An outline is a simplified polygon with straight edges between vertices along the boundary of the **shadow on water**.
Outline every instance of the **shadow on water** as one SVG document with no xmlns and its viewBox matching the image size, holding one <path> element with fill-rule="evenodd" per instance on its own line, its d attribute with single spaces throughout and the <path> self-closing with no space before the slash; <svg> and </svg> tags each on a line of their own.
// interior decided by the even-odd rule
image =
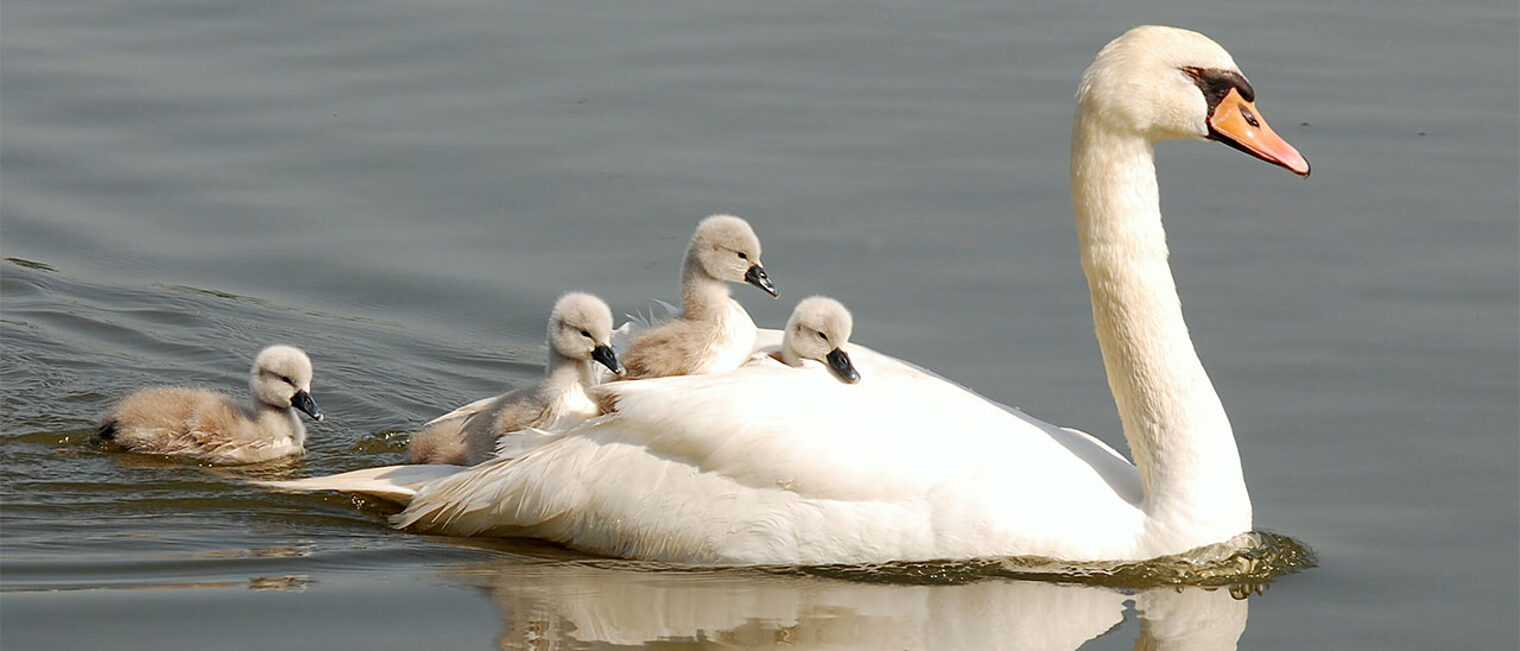
<svg viewBox="0 0 1520 651">
<path fill-rule="evenodd" d="M 1036 559 L 1004 559 L 967 562 L 797 568 L 696 569 L 607 560 L 525 563 L 520 559 L 462 565 L 451 571 L 464 583 L 487 590 L 498 607 L 504 626 L 497 646 L 514 649 L 578 648 L 584 645 L 671 645 L 675 648 L 752 648 L 1075 649 L 1098 637 L 1117 636 L 1126 619 L 1140 621 L 1135 648 L 1234 649 L 1246 626 L 1249 596 L 1262 593 L 1274 576 L 1313 564 L 1308 548 L 1275 534 L 1248 534 L 1259 546 L 1230 553 L 1211 548 L 1152 562 L 1087 567 L 1085 576 L 1056 574 L 1055 568 L 1073 566 Z M 1226 567 L 1237 567 L 1249 557 L 1260 572 L 1270 565 L 1276 573 L 1225 579 Z M 1185 576 L 1197 577 L 1209 585 L 1170 585 Z"/>
<path fill-rule="evenodd" d="M 1168 586 L 1223 587 L 1242 596 L 1264 590 L 1276 577 L 1317 566 L 1317 558 L 1311 548 L 1289 537 L 1270 532 L 1250 532 L 1227 542 L 1191 550 L 1185 553 L 1136 562 L 1075 562 L 1039 557 L 1020 557 L 925 563 L 899 563 L 865 566 L 826 566 L 776 570 L 783 573 L 796 572 L 804 574 L 869 582 L 940 584 L 956 584 L 993 577 L 1138 589 Z"/>
<path fill-rule="evenodd" d="M 1075 649 L 1096 638 L 1119 636 L 1126 620 L 1139 620 L 1136 648 L 1234 649 L 1246 625 L 1249 597 L 1262 594 L 1275 578 L 1315 565 L 1313 551 L 1290 537 L 1255 531 L 1228 542 L 1146 562 L 1075 564 L 1030 557 L 951 562 L 713 569 L 610 559 L 574 559 L 573 552 L 515 547 L 514 541 L 498 541 L 516 555 L 512 559 L 460 564 L 443 571 L 461 583 L 488 591 L 498 608 L 504 628 L 496 645 L 505 649 L 557 649 L 599 644 L 697 648 L 750 648 Z M 523 551 L 542 560 L 525 562 Z M 485 540 L 461 544 L 491 546 Z"/>
</svg>

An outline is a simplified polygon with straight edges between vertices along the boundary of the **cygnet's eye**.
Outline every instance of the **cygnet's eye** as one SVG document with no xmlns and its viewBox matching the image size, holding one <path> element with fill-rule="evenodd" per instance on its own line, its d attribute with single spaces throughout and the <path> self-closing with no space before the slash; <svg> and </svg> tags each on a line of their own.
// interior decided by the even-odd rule
<svg viewBox="0 0 1520 651">
<path fill-rule="evenodd" d="M 744 252 L 740 251 L 736 253 L 740 259 L 747 260 L 748 258 L 747 254 Z"/>
<path fill-rule="evenodd" d="M 828 341 L 828 338 L 825 333 L 821 332 L 821 331 L 817 333 L 819 338 L 826 342 Z"/>
<path fill-rule="evenodd" d="M 592 338 L 591 332 L 590 334 L 588 330 L 587 330 L 583 329 L 580 332 L 580 334 L 587 338 Z"/>
<path fill-rule="evenodd" d="M 287 376 L 280 376 L 280 379 L 286 383 L 294 386 L 295 383 Z"/>
</svg>

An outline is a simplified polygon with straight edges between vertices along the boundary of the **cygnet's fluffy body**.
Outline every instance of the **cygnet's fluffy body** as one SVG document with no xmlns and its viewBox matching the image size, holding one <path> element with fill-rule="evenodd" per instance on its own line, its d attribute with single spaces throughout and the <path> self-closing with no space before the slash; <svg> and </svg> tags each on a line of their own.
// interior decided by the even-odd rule
<svg viewBox="0 0 1520 651">
<path fill-rule="evenodd" d="M 99 437 L 129 452 L 189 458 L 212 464 L 239 464 L 254 463 L 304 453 L 305 427 L 296 412 L 297 408 L 320 422 L 322 413 L 310 394 L 313 371 L 308 355 L 293 346 L 275 345 L 260 351 L 253 364 L 249 381 L 253 401 L 239 401 L 219 392 L 202 389 L 171 387 L 146 389 L 128 396 L 103 416 L 98 432 Z"/>
<path fill-rule="evenodd" d="M 596 373 L 591 364 L 595 360 L 616 374 L 624 371 L 610 345 L 613 323 L 610 308 L 598 298 L 585 293 L 571 293 L 559 298 L 551 313 L 546 337 L 549 348 L 545 379 L 538 384 L 466 405 L 432 421 L 412 439 L 409 452 L 413 463 L 472 465 L 493 458 L 499 439 L 504 435 L 528 429 L 551 431 L 567 428 L 600 413 L 600 408 L 586 395 L 586 389 L 596 383 Z"/>
<path fill-rule="evenodd" d="M 852 315 L 842 304 L 832 298 L 813 296 L 799 302 L 785 327 L 781 349 L 776 354 L 782 362 L 794 367 L 802 366 L 805 360 L 814 360 L 827 366 L 842 381 L 853 384 L 860 381 L 860 376 L 844 348 L 851 336 L 853 324 Z"/>
<path fill-rule="evenodd" d="M 682 315 L 645 331 L 635 334 L 623 359 L 628 370 L 627 379 L 710 373 L 738 368 L 752 353 L 757 329 L 752 319 L 739 303 L 732 298 L 726 282 L 747 282 L 774 296 L 778 295 L 761 262 L 761 244 L 746 220 L 728 215 L 714 215 L 699 224 L 686 252 L 682 275 Z"/>
</svg>

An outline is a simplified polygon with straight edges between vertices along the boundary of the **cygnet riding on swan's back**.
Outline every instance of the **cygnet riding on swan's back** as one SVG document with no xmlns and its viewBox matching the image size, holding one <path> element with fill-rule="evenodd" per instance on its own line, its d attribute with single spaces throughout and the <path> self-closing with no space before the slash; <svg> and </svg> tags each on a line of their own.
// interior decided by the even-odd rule
<svg viewBox="0 0 1520 651">
<path fill-rule="evenodd" d="M 597 297 L 582 293 L 569 293 L 560 298 L 553 307 L 546 331 L 550 357 L 545 368 L 545 378 L 537 385 L 471 403 L 431 421 L 411 441 L 409 452 L 412 463 L 473 465 L 493 457 L 498 440 L 505 435 L 527 429 L 556 430 L 567 428 L 598 414 L 599 410 L 587 395 L 586 389 L 596 384 L 596 373 L 590 362 L 598 362 L 616 375 L 625 371 L 609 344 L 614 322 L 609 307 Z"/>
<path fill-rule="evenodd" d="M 779 346 L 761 346 L 745 365 L 770 365 L 783 364 L 795 368 L 804 368 L 808 360 L 822 364 L 841 381 L 854 384 L 860 381 L 860 375 L 845 349 L 852 331 L 852 317 L 848 310 L 835 299 L 814 295 L 799 302 L 788 320 Z M 607 385 L 602 385 L 589 392 L 601 407 L 602 414 L 617 411 L 618 392 Z M 526 450 L 521 445 L 510 448 L 515 454 Z M 540 436 L 539 442 L 547 440 Z"/>
<path fill-rule="evenodd" d="M 687 249 L 682 270 L 682 314 L 662 324 L 635 334 L 623 359 L 629 379 L 709 373 L 733 369 L 746 361 L 754 348 L 755 324 L 743 307 L 731 297 L 726 282 L 746 282 L 774 296 L 779 295 L 761 263 L 761 248 L 759 240 L 745 220 L 730 215 L 714 215 L 700 222 Z"/>
<path fill-rule="evenodd" d="M 842 381 L 852 383 L 860 382 L 860 377 L 844 347 L 848 342 L 852 332 L 853 321 L 850 312 L 837 300 L 820 296 L 813 296 L 800 301 L 796 306 L 784 329 L 783 340 L 780 350 L 776 353 L 780 360 L 793 367 L 799 367 L 808 359 L 824 363 Z"/>
<path fill-rule="evenodd" d="M 246 464 L 304 453 L 305 427 L 293 410 L 298 409 L 320 422 L 324 416 L 310 394 L 313 371 L 309 357 L 298 348 L 278 344 L 264 349 L 256 357 L 248 380 L 254 401 L 240 402 L 219 392 L 202 389 L 166 387 L 141 390 L 124 399 L 103 416 L 97 436 L 129 452 L 190 458 L 214 464 Z"/>
<path fill-rule="evenodd" d="M 1215 139 L 1306 176 L 1309 166 L 1294 149 L 1271 132 L 1251 102 L 1254 94 L 1226 51 L 1201 34 L 1175 28 L 1139 26 L 1108 44 L 1084 75 L 1078 97 L 1072 144 L 1072 188 L 1083 266 L 1088 277 L 1098 340 L 1134 463 L 1090 435 L 1048 424 L 990 401 L 924 370 L 854 344 L 850 355 L 866 380 L 856 385 L 778 365 L 748 365 L 728 373 L 613 383 L 600 388 L 615 393 L 618 412 L 586 422 L 526 454 L 454 472 L 418 472 L 415 466 L 382 468 L 292 483 L 288 488 L 379 492 L 408 505 L 393 524 L 449 534 L 531 536 L 609 555 L 697 564 L 856 563 L 1030 555 L 1073 561 L 1142 560 L 1232 540 L 1252 527 L 1251 506 L 1230 424 L 1191 343 L 1166 258 L 1152 148 L 1158 140 Z"/>
</svg>

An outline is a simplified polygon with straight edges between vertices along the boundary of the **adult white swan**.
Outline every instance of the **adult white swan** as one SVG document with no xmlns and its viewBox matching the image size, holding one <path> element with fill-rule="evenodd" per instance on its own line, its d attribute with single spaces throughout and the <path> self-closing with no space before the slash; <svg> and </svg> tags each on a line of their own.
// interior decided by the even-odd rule
<svg viewBox="0 0 1520 651">
<path fill-rule="evenodd" d="M 394 522 L 437 533 L 532 536 L 603 554 L 699 564 L 838 563 L 1039 555 L 1074 561 L 1146 559 L 1225 541 L 1252 528 L 1251 507 L 1229 421 L 1191 344 L 1167 261 L 1152 151 L 1155 141 L 1192 138 L 1217 140 L 1307 176 L 1305 159 L 1269 130 L 1252 104 L 1255 94 L 1226 51 L 1198 33 L 1166 27 L 1138 27 L 1105 46 L 1082 79 L 1073 131 L 1072 190 L 1083 264 L 1091 289 L 1097 335 L 1134 464 L 1092 436 L 1040 422 L 910 365 L 858 346 L 851 353 L 863 379 L 854 385 L 839 382 L 821 367 L 746 366 L 730 373 L 615 383 L 617 413 L 591 421 L 517 458 L 496 460 L 466 470 L 388 468 L 295 482 L 290 486 L 376 492 L 410 503 Z"/>
</svg>

